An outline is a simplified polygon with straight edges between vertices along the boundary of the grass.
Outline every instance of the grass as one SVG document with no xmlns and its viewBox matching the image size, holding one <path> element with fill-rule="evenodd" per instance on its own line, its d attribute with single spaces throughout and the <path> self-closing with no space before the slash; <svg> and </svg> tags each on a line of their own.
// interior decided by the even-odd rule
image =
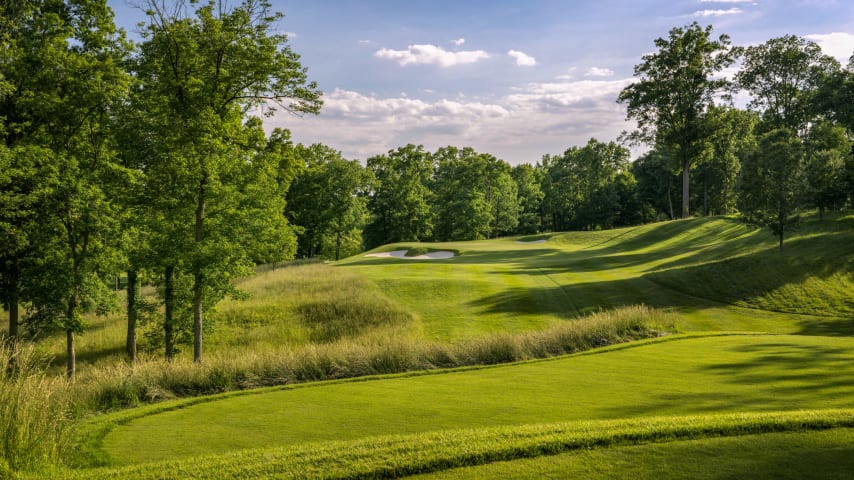
<svg viewBox="0 0 854 480">
<path fill-rule="evenodd" d="M 854 365 L 851 361 L 854 339 L 825 337 L 783 336 L 714 336 L 655 342 L 593 355 L 582 355 L 554 360 L 442 374 L 323 385 L 237 396 L 164 411 L 120 424 L 103 439 L 103 448 L 114 464 L 126 464 L 313 441 L 347 440 L 380 435 L 409 434 L 445 429 L 478 428 L 583 420 L 827 408 L 854 408 Z"/>
<path fill-rule="evenodd" d="M 147 402 L 163 402 L 153 407 L 102 416 L 85 426 L 96 431 L 82 447 L 102 462 L 140 462 L 173 457 L 179 471 L 198 472 L 221 461 L 199 456 L 219 452 L 236 462 L 279 456 L 279 451 L 255 449 L 275 445 L 289 452 L 303 442 L 367 442 L 376 436 L 401 435 L 413 442 L 435 429 L 515 429 L 514 425 L 627 418 L 630 423 L 661 414 L 698 416 L 789 409 L 852 408 L 851 344 L 847 336 L 854 334 L 854 215 L 837 213 L 820 222 L 809 217 L 788 240 L 782 255 L 770 233 L 729 218 L 692 219 L 616 230 L 437 244 L 400 244 L 380 248 L 416 251 L 453 250 L 456 258 L 424 261 L 356 256 L 333 265 L 315 263 L 259 270 L 258 275 L 239 281 L 249 298 L 225 301 L 207 317 L 213 330 L 206 335 L 206 364 L 190 365 L 184 351 L 172 365 L 161 362 L 154 351 L 133 369 L 120 362 L 124 335 L 121 316 L 89 317 L 90 329 L 78 338 L 81 376 L 70 391 L 78 411 L 104 410 Z M 176 401 L 170 399 L 275 385 L 529 359 L 574 352 L 609 343 L 656 336 L 675 316 L 682 332 L 769 332 L 786 336 L 700 336 L 627 348 L 604 349 L 603 353 L 497 368 L 330 384 L 230 396 Z M 649 323 L 602 334 L 579 317 L 624 315 L 640 304 L 648 305 Z M 56 354 L 57 364 L 64 361 L 62 337 L 42 339 L 40 348 Z M 209 435 L 200 449 L 175 431 Z M 125 434 L 141 439 L 146 448 L 120 445 Z M 155 439 L 176 437 L 164 454 Z M 232 451 L 252 447 L 246 457 Z M 516 242 L 548 239 L 539 245 Z M 383 471 L 377 462 L 367 472 Z M 453 460 L 447 466 L 472 462 Z"/>
<path fill-rule="evenodd" d="M 165 479 L 192 478 L 196 479 L 295 478 L 391 478 L 506 460 L 541 456 L 585 449 L 762 433 L 819 430 L 854 426 L 854 410 L 821 410 L 809 411 L 648 418 L 637 420 L 593 421 L 434 432 L 421 434 L 377 437 L 362 440 L 310 443 L 297 446 L 240 451 L 222 455 L 211 455 L 184 460 L 168 461 L 115 468 L 54 472 L 67 478 L 106 479 Z"/>
<path fill-rule="evenodd" d="M 636 446 L 577 450 L 567 453 L 510 461 L 496 462 L 480 466 L 460 468 L 409 477 L 413 480 L 458 480 L 492 478 L 515 480 L 537 480 L 545 478 L 560 478 L 609 479 L 619 478 L 646 479 L 733 479 L 737 478 L 798 480 L 806 478 L 837 479 L 841 480 L 850 478 L 854 465 L 854 429 L 832 429 L 820 431 L 806 431 L 726 437 L 715 437 L 677 442 L 645 444 Z"/>
</svg>

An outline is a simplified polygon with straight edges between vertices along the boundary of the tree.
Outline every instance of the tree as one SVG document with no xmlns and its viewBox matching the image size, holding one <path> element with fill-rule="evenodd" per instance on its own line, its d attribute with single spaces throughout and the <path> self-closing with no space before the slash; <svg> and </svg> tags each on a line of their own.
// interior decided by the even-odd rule
<svg viewBox="0 0 854 480">
<path fill-rule="evenodd" d="M 637 120 L 638 130 L 629 135 L 632 140 L 667 147 L 678 161 L 682 174 L 682 200 L 681 217 L 686 218 L 689 214 L 690 172 L 692 164 L 699 160 L 704 149 L 703 117 L 717 95 L 724 93 L 730 86 L 729 81 L 714 76 L 734 62 L 737 51 L 731 47 L 728 35 L 720 35 L 716 41 L 711 39 L 712 27 L 701 28 L 696 22 L 687 27 L 671 29 L 668 39 L 659 38 L 654 41 L 658 51 L 642 57 L 643 62 L 635 66 L 634 73 L 640 80 L 631 84 L 620 93 L 617 101 L 627 105 L 627 118 Z"/>
<path fill-rule="evenodd" d="M 318 113 L 321 104 L 316 85 L 307 81 L 306 72 L 286 43 L 287 36 L 271 33 L 281 15 L 272 13 L 267 1 L 245 0 L 232 9 L 223 1 L 208 1 L 191 16 L 187 14 L 187 5 L 180 1 L 173 4 L 148 0 L 149 22 L 135 70 L 143 89 L 148 90 L 148 113 L 153 119 L 151 134 L 158 139 L 158 147 L 151 155 L 147 175 L 170 180 L 162 199 L 172 207 L 166 221 L 177 233 L 175 240 L 186 249 L 181 252 L 179 262 L 167 268 L 186 268 L 193 278 L 192 294 L 194 361 L 202 361 L 203 310 L 205 304 L 212 305 L 228 290 L 228 279 L 249 268 L 256 249 L 264 243 L 258 233 L 278 237 L 269 243 L 280 247 L 287 244 L 291 235 L 284 221 L 283 195 L 275 181 L 279 172 L 266 155 L 258 154 L 266 147 L 259 122 L 245 122 L 249 108 L 261 106 L 271 111 L 276 107 L 296 113 Z"/>
<path fill-rule="evenodd" d="M 112 205 L 108 185 L 123 174 L 113 161 L 113 146 L 110 140 L 111 110 L 127 86 L 127 76 L 119 66 L 128 51 L 121 32 L 115 29 L 111 12 L 104 0 L 68 0 L 52 2 L 3 2 L 0 20 L 0 37 L 2 57 L 0 64 L 0 115 L 5 146 L 15 157 L 16 191 L 38 193 L 31 202 L 19 202 L 8 217 L 17 228 L 14 250 L 4 253 L 4 265 L 11 268 L 2 274 L 14 297 L 22 283 L 28 284 L 26 299 L 37 312 L 31 319 L 32 326 L 56 325 L 67 332 L 67 374 L 72 377 L 76 371 L 74 334 L 82 330 L 81 309 L 108 296 L 99 277 L 112 259 L 107 239 L 111 231 Z"/>
<path fill-rule="evenodd" d="M 732 212 L 735 205 L 732 191 L 741 168 L 742 159 L 751 154 L 756 147 L 754 128 L 757 121 L 755 114 L 734 108 L 714 106 L 708 110 L 706 117 L 707 134 L 710 158 L 705 162 L 703 166 L 707 173 L 704 177 L 706 183 L 704 193 L 713 197 L 711 202 L 703 202 L 714 204 L 714 211 L 726 214 Z"/>
<path fill-rule="evenodd" d="M 666 218 L 671 220 L 675 219 L 673 205 L 672 192 L 678 189 L 679 183 L 679 177 L 673 172 L 672 163 L 668 157 L 666 151 L 660 147 L 643 155 L 632 163 L 630 170 L 636 180 L 637 199 L 641 203 L 642 221 L 652 221 Z"/>
<path fill-rule="evenodd" d="M 853 54 L 846 69 L 840 69 L 825 77 L 817 94 L 813 96 L 813 107 L 814 113 L 834 121 L 845 128 L 849 139 L 854 135 L 854 56 Z M 848 191 L 850 206 L 854 209 L 854 147 L 846 157 L 845 166 L 845 181 Z"/>
<path fill-rule="evenodd" d="M 349 253 L 357 253 L 345 246 L 358 238 L 356 248 L 361 246 L 361 232 L 367 217 L 367 199 L 365 193 L 370 184 L 370 178 L 366 169 L 357 162 L 343 159 L 340 152 L 319 143 L 307 147 L 298 144 L 294 154 L 304 162 L 302 170 L 295 176 L 287 193 L 287 215 L 291 223 L 300 228 L 298 254 L 310 258 L 318 254 L 339 260 L 343 248 Z"/>
<path fill-rule="evenodd" d="M 584 147 L 572 147 L 566 150 L 562 156 L 548 158 L 546 169 L 551 188 L 546 193 L 550 208 L 558 208 L 562 212 L 553 216 L 561 218 L 566 227 L 577 229 L 611 228 L 618 224 L 629 221 L 630 214 L 622 208 L 633 202 L 634 179 L 629 171 L 629 151 L 614 142 L 602 142 L 591 138 Z"/>
<path fill-rule="evenodd" d="M 540 232 L 543 227 L 542 225 L 541 212 L 544 193 L 541 186 L 542 182 L 543 172 L 542 168 L 535 168 L 528 164 L 520 164 L 515 166 L 511 170 L 511 175 L 517 186 L 517 196 L 520 209 L 519 218 L 519 223 L 517 227 L 517 233 L 526 234 L 531 234 Z"/>
<path fill-rule="evenodd" d="M 749 107 L 759 111 L 769 128 L 787 128 L 799 134 L 803 133 L 812 117 L 814 98 L 826 77 L 839 70 L 839 64 L 834 58 L 821 54 L 821 48 L 814 42 L 792 35 L 788 35 L 772 39 L 761 45 L 748 47 L 744 51 L 744 59 L 742 67 L 736 76 L 736 80 L 739 86 L 751 93 L 753 98 Z"/>
<path fill-rule="evenodd" d="M 433 216 L 430 205 L 433 195 L 427 186 L 431 180 L 433 169 L 430 154 L 424 151 L 423 146 L 410 145 L 390 151 L 386 154 L 372 157 L 367 160 L 367 167 L 372 173 L 375 179 L 373 188 L 369 195 L 368 208 L 372 217 L 365 229 L 365 242 L 367 248 L 373 248 L 380 245 L 394 242 L 428 240 L 433 232 Z"/>
<path fill-rule="evenodd" d="M 806 199 L 812 207 L 818 207 L 820 220 L 823 219 L 825 210 L 838 208 L 843 205 L 847 197 L 846 170 L 845 160 L 851 150 L 852 146 L 843 127 L 824 121 L 812 125 L 808 133 L 805 146 L 806 150 L 805 176 L 806 184 Z"/>
<path fill-rule="evenodd" d="M 784 235 L 799 220 L 798 213 L 803 184 L 803 145 L 795 133 L 787 129 L 775 129 L 760 137 L 758 150 L 745 161 L 742 169 L 740 185 L 739 209 L 749 221 L 769 227 L 779 240 L 779 250 L 783 250 Z"/>
</svg>

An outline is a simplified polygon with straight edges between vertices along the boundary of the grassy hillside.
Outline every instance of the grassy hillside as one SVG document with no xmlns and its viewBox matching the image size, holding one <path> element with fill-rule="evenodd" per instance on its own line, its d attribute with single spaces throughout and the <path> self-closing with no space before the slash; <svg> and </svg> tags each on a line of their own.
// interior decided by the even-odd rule
<svg viewBox="0 0 854 480">
<path fill-rule="evenodd" d="M 307 476 L 349 471 L 413 473 L 568 451 L 576 447 L 530 447 L 514 433 L 562 422 L 609 422 L 631 425 L 663 416 L 679 416 L 688 424 L 730 426 L 684 434 L 659 426 L 612 445 L 695 439 L 712 449 L 737 450 L 738 441 L 718 443 L 708 435 L 740 435 L 780 431 L 764 412 L 810 410 L 813 420 L 790 423 L 781 430 L 801 432 L 799 437 L 768 435 L 756 440 L 782 449 L 836 448 L 850 433 L 816 435 L 801 430 L 851 426 L 854 344 L 848 336 L 854 332 L 854 215 L 839 215 L 820 221 L 810 218 L 789 238 L 782 254 L 770 233 L 729 218 L 693 219 L 609 231 L 577 232 L 471 242 L 388 245 L 377 250 L 455 251 L 455 258 L 429 260 L 358 255 L 333 265 L 311 264 L 266 270 L 239 282 L 247 298 L 224 301 L 211 316 L 207 363 L 197 367 L 182 356 L 169 366 L 158 360 L 156 350 L 133 369 L 119 361 L 123 336 L 121 316 L 91 318 L 92 330 L 80 338 L 81 376 L 71 390 L 89 408 L 101 409 L 154 401 L 163 403 L 97 417 L 82 427 L 77 462 L 107 464 L 107 470 L 79 470 L 83 478 L 160 478 L 165 467 L 150 462 L 165 461 L 186 475 L 212 479 L 225 470 L 231 478 Z M 654 469 L 627 470 L 625 458 L 657 459 L 678 452 L 697 456 L 686 443 L 594 451 L 589 457 L 613 462 L 612 476 L 653 476 Z M 555 360 L 458 371 L 452 367 L 501 363 L 570 353 L 614 343 L 663 335 L 673 321 L 685 335 L 626 348 L 617 346 Z M 549 462 L 508 465 L 505 469 L 450 472 L 456 478 L 548 472 Z M 455 441 L 461 428 L 491 444 L 483 455 L 468 456 Z M 371 377 L 371 381 L 313 381 L 451 367 L 438 373 Z M 775 460 L 732 456 L 733 472 Z M 586 457 L 570 453 L 566 469 L 584 473 Z M 61 337 L 41 343 L 62 358 Z M 306 386 L 245 391 L 248 387 L 302 383 Z M 335 467 L 304 463 L 342 457 Z M 595 436 L 619 427 L 601 426 L 582 434 Z M 426 452 L 428 467 L 405 452 Z M 698 459 L 668 471 L 691 472 Z M 244 391 L 210 398 L 198 396 L 232 390 Z M 733 425 L 728 414 L 745 414 Z M 730 332 L 762 332 L 766 334 L 734 335 Z M 161 402 L 179 396 L 193 399 Z"/>
</svg>

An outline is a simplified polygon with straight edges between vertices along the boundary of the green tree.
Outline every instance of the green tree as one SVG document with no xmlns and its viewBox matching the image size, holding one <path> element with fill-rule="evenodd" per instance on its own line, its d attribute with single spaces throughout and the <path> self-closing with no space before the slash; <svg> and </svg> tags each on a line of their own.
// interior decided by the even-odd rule
<svg viewBox="0 0 854 480">
<path fill-rule="evenodd" d="M 517 186 L 517 198 L 520 209 L 517 233 L 524 234 L 531 234 L 540 232 L 543 228 L 542 221 L 542 203 L 545 195 L 542 189 L 543 170 L 527 164 L 518 164 L 511 169 L 511 175 Z"/>
<path fill-rule="evenodd" d="M 820 87 L 828 76 L 839 70 L 839 63 L 831 57 L 822 54 L 820 47 L 814 42 L 792 35 L 788 35 L 769 40 L 763 44 L 745 48 L 742 68 L 735 77 L 739 86 L 751 93 L 753 98 L 749 106 L 761 113 L 764 122 L 771 128 L 787 128 L 799 134 L 804 132 L 808 123 L 812 118 L 814 99 Z"/>
<path fill-rule="evenodd" d="M 706 117 L 710 158 L 703 164 L 704 172 L 704 203 L 707 207 L 704 213 L 708 216 L 710 208 L 719 213 L 728 214 L 732 212 L 736 204 L 733 193 L 735 183 L 740 171 L 742 159 L 751 154 L 756 147 L 754 130 L 757 120 L 755 114 L 730 107 L 713 106 L 708 111 Z"/>
<path fill-rule="evenodd" d="M 642 56 L 642 63 L 635 66 L 634 73 L 640 80 L 631 84 L 620 93 L 617 101 L 627 106 L 627 118 L 637 120 L 638 130 L 629 135 L 632 140 L 666 147 L 678 162 L 682 175 L 682 202 L 681 215 L 683 219 L 689 215 L 690 173 L 692 165 L 700 159 L 705 148 L 703 118 L 717 95 L 725 93 L 730 86 L 728 81 L 715 75 L 734 62 L 737 51 L 731 47 L 728 35 L 720 35 L 716 41 L 711 38 L 712 26 L 702 28 L 695 22 L 688 26 L 670 30 L 668 39 L 661 38 L 654 40 L 658 51 Z"/>
<path fill-rule="evenodd" d="M 817 94 L 813 96 L 813 108 L 816 114 L 834 121 L 845 128 L 849 138 L 854 137 L 854 56 L 852 56 L 846 69 L 840 69 L 825 77 Z M 854 209 L 854 147 L 846 157 L 845 166 L 845 181 L 848 191 L 850 207 Z"/>
<path fill-rule="evenodd" d="M 169 190 L 161 198 L 173 207 L 165 221 L 177 235 L 173 238 L 182 248 L 179 262 L 168 268 L 186 268 L 193 277 L 192 297 L 194 361 L 202 361 L 204 305 L 214 305 L 229 289 L 229 279 L 247 270 L 261 245 L 287 246 L 291 237 L 284 220 L 284 192 L 279 190 L 279 166 L 262 153 L 267 147 L 259 122 L 245 121 L 251 107 L 280 108 L 296 113 L 318 113 L 321 102 L 315 83 L 309 83 L 297 55 L 286 45 L 286 36 L 272 33 L 281 15 L 270 12 L 269 2 L 246 0 L 232 8 L 223 1 L 208 1 L 190 17 L 183 1 L 170 5 L 152 0 L 148 2 L 149 21 L 135 70 L 143 89 L 148 89 L 148 113 L 153 119 L 151 134 L 158 139 L 158 148 L 152 153 L 147 175 L 168 179 Z M 276 256 L 285 256 L 288 252 L 279 251 Z"/>
<path fill-rule="evenodd" d="M 810 205 L 819 209 L 819 219 L 823 219 L 825 210 L 838 208 L 844 204 L 847 196 L 846 168 L 845 161 L 851 150 L 852 145 L 843 127 L 824 121 L 812 125 L 807 135 L 805 144 L 806 150 L 805 177 L 807 190 L 806 199 Z"/>
<path fill-rule="evenodd" d="M 375 179 L 372 190 L 369 195 L 368 206 L 371 218 L 365 229 L 365 241 L 367 249 L 388 243 L 404 241 L 416 241 L 429 239 L 433 230 L 433 215 L 431 209 L 432 193 L 427 186 L 431 180 L 433 169 L 430 155 L 423 146 L 409 145 L 390 151 L 386 154 L 372 157 L 367 160 L 367 167 L 372 173 Z"/>
<path fill-rule="evenodd" d="M 795 133 L 787 129 L 776 129 L 765 134 L 760 138 L 758 148 L 745 162 L 742 169 L 740 184 L 739 209 L 749 221 L 769 227 L 778 238 L 780 251 L 783 250 L 784 235 L 799 219 L 798 213 L 803 186 L 803 145 Z"/>
<path fill-rule="evenodd" d="M 666 151 L 662 148 L 657 148 L 645 154 L 633 162 L 630 169 L 636 181 L 637 198 L 641 205 L 642 221 L 649 221 L 660 220 L 661 218 L 674 219 L 673 194 L 679 187 L 679 178 L 673 170 L 673 163 L 668 157 Z"/>
<path fill-rule="evenodd" d="M 365 194 L 370 184 L 368 171 L 357 162 L 343 159 L 340 152 L 318 143 L 308 147 L 297 145 L 295 155 L 304 162 L 304 167 L 295 177 L 287 193 L 287 215 L 290 221 L 300 229 L 298 254 L 310 258 L 318 254 L 337 260 L 341 257 L 342 247 L 346 253 L 354 253 L 353 242 L 359 239 L 354 249 L 361 247 L 361 231 L 367 218 L 367 198 Z"/>
</svg>

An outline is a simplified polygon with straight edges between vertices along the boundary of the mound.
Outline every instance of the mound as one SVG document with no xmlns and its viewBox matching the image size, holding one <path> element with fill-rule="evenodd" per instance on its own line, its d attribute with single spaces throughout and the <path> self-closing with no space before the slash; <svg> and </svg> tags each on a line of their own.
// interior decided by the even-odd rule
<svg viewBox="0 0 854 480">
<path fill-rule="evenodd" d="M 538 239 L 540 240 L 526 241 L 515 241 L 516 244 L 539 244 L 546 243 L 547 239 Z"/>
</svg>

